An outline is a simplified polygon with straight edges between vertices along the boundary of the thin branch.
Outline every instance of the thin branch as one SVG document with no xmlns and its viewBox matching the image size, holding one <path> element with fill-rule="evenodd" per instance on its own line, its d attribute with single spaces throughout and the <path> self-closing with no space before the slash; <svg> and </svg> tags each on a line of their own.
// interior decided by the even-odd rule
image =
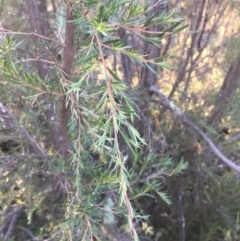
<svg viewBox="0 0 240 241">
<path fill-rule="evenodd" d="M 36 37 L 49 41 L 53 42 L 62 47 L 64 47 L 64 45 L 59 42 L 54 40 L 54 39 L 32 32 L 29 33 L 25 32 L 18 32 L 12 31 L 3 27 L 4 26 L 0 25 L 0 33 L 4 34 L 5 35 L 23 35 L 32 37 L 32 36 Z"/>
<path fill-rule="evenodd" d="M 24 59 L 20 61 L 24 62 L 37 61 L 38 61 L 50 64 L 55 65 L 57 64 L 55 62 L 42 59 L 34 58 L 30 58 L 28 59 Z"/>
<path fill-rule="evenodd" d="M 43 59 L 37 58 L 30 58 L 21 60 L 23 62 L 28 62 L 32 61 L 35 62 L 33 61 L 39 62 L 37 61 L 45 63 L 52 65 L 54 65 L 58 67 L 62 70 L 63 70 L 63 66 L 59 64 L 56 62 L 51 61 Z"/>
<path fill-rule="evenodd" d="M 180 187 L 180 185 L 177 192 L 178 196 L 178 202 L 177 200 L 178 204 L 179 220 L 180 241 L 185 241 L 185 220 L 183 208 L 182 195 Z"/>
<path fill-rule="evenodd" d="M 26 160 L 27 158 L 31 159 L 29 158 L 39 158 L 39 159 L 43 157 L 42 155 L 32 154 L 17 155 L 13 154 L 15 155 L 0 155 L 0 160 L 3 159 L 7 161 L 8 160 L 18 160 L 18 161 L 22 160 Z"/>
<path fill-rule="evenodd" d="M 233 137 L 230 138 L 225 142 L 230 143 L 236 141 L 238 141 L 240 138 L 240 133 L 238 134 Z"/>
<path fill-rule="evenodd" d="M 221 152 L 207 135 L 201 130 L 193 123 L 182 113 L 181 109 L 176 106 L 160 91 L 157 87 L 153 85 L 154 86 L 150 86 L 149 90 L 157 95 L 163 101 L 162 103 L 165 107 L 169 109 L 184 123 L 190 127 L 198 133 L 209 146 L 212 151 L 216 156 L 230 167 L 236 171 L 240 173 L 240 166 L 236 165 L 234 162 L 229 159 L 224 155 Z"/>
<path fill-rule="evenodd" d="M 11 219 L 11 221 L 10 221 L 8 229 L 3 239 L 3 241 L 7 241 L 9 239 L 13 232 L 14 227 L 18 217 L 21 213 L 22 211 L 22 207 L 18 208 Z"/>
</svg>

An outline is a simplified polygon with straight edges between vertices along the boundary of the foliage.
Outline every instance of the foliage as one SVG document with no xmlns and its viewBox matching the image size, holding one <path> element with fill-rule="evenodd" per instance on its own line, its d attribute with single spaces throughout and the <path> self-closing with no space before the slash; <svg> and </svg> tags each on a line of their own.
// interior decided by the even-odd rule
<svg viewBox="0 0 240 241">
<path fill-rule="evenodd" d="M 186 114 L 199 128 L 205 131 L 224 153 L 234 158 L 238 152 L 239 139 L 233 140 L 228 136 L 239 131 L 237 90 L 225 107 L 217 127 L 208 121 L 220 86 L 205 75 L 198 81 L 199 72 L 203 66 L 217 71 L 212 73 L 218 82 L 225 74 L 223 69 L 232 65 L 225 59 L 238 60 L 238 38 L 227 37 L 229 45 L 219 58 L 210 59 L 209 55 L 216 56 L 215 45 L 220 45 L 216 40 L 221 35 L 215 28 L 216 18 L 206 21 L 207 26 L 215 26 L 209 30 L 204 26 L 198 25 L 197 18 L 191 20 L 191 14 L 196 7 L 199 19 L 205 21 L 201 11 L 204 7 L 194 6 L 188 1 L 181 1 L 180 10 L 172 9 L 167 12 L 167 1 L 104 0 L 98 1 L 56 1 L 58 12 L 53 14 L 54 8 L 48 3 L 50 28 L 47 37 L 31 31 L 24 21 L 19 23 L 21 32 L 10 27 L 12 19 L 8 19 L 9 25 L 0 39 L 0 70 L 1 74 L 0 91 L 0 118 L 6 118 L 1 114 L 2 102 L 6 103 L 12 115 L 6 117 L 15 124 L 7 132 L 5 123 L 1 123 L 0 204 L 2 217 L 0 233 L 3 240 L 118 240 L 202 240 L 237 240 L 239 236 L 239 177 L 222 165 L 198 135 L 188 128 L 163 106 L 145 86 L 149 78 L 170 96 L 173 111 Z M 60 131 L 57 139 L 61 147 L 64 137 L 61 119 L 64 108 L 67 121 L 67 131 L 68 155 L 56 147 L 51 129 L 55 124 Z M 212 2 L 206 12 L 215 16 L 220 15 L 224 26 L 226 16 L 221 14 L 222 2 L 218 8 Z M 126 79 L 124 61 L 131 67 L 131 84 Z M 73 64 L 67 56 L 67 47 L 72 48 L 74 57 Z M 69 41 L 69 26 L 74 28 L 73 42 Z M 232 129 L 230 134 L 222 134 L 219 129 Z M 10 150 L 3 149 L 3 143 L 11 144 Z M 222 62 L 222 66 L 215 66 L 215 59 Z M 41 74 L 41 65 L 47 70 L 45 75 Z M 10 0 L 8 9 L 16 9 Z M 215 39 L 204 47 L 204 43 L 211 38 Z M 149 71 L 145 80 L 142 76 L 144 71 Z M 159 52 L 156 57 L 151 57 L 152 52 Z M 198 27 L 203 29 L 203 37 Z M 168 7 L 174 6 L 171 0 Z M 50 106 L 53 111 L 49 117 Z M 219 13 L 215 14 L 215 9 L 219 9 Z M 194 49 L 201 41 L 201 46 Z M 211 33 L 216 33 L 216 38 Z"/>
<path fill-rule="evenodd" d="M 175 12 L 165 13 L 158 17 L 154 15 L 148 16 L 143 14 L 151 10 L 151 2 L 139 4 L 131 1 L 115 1 L 86 2 L 81 5 L 76 1 L 71 7 L 75 16 L 71 23 L 75 28 L 75 61 L 71 81 L 61 67 L 61 63 L 39 59 L 21 58 L 18 52 L 19 47 L 24 48 L 25 42 L 18 42 L 10 36 L 1 39 L 1 73 L 11 85 L 23 88 L 28 92 L 26 103 L 31 102 L 39 107 L 42 100 L 41 96 L 46 95 L 57 100 L 64 94 L 70 107 L 71 113 L 69 124 L 69 132 L 71 152 L 65 160 L 52 153 L 51 149 L 47 150 L 49 157 L 49 161 L 36 161 L 36 172 L 33 166 L 26 165 L 28 159 L 21 163 L 20 171 L 11 176 L 13 182 L 22 193 L 14 196 L 13 201 L 25 207 L 28 228 L 32 230 L 34 236 L 42 236 L 41 229 L 34 231 L 31 226 L 37 221 L 39 228 L 43 222 L 44 232 L 53 235 L 58 226 L 52 224 L 53 220 L 58 220 L 62 226 L 61 232 L 57 232 L 56 237 L 60 235 L 62 240 L 74 240 L 111 239 L 116 235 L 116 239 L 120 234 L 113 234 L 116 227 L 116 215 L 123 219 L 123 223 L 128 222 L 128 228 L 135 241 L 139 239 L 133 222 L 134 218 L 137 223 L 143 218 L 133 206 L 132 202 L 140 197 L 154 192 L 166 202 L 170 204 L 170 200 L 161 189 L 161 185 L 157 180 L 165 175 L 170 175 L 181 172 L 187 166 L 182 161 L 173 169 L 173 163 L 170 159 L 143 154 L 140 162 L 140 150 L 146 143 L 134 126 L 134 121 L 138 117 L 133 99 L 136 94 L 118 75 L 107 62 L 104 53 L 117 55 L 122 54 L 128 56 L 133 63 L 137 63 L 146 68 L 150 68 L 149 62 L 164 67 L 164 63 L 146 59 L 144 53 L 124 45 L 124 39 L 119 39 L 116 30 L 122 28 L 144 41 L 157 44 L 163 33 L 155 32 L 156 36 L 148 37 L 141 33 L 147 26 L 159 24 L 173 24 L 171 31 L 181 31 L 177 27 L 182 20 L 173 18 Z M 51 46 L 43 39 L 38 42 L 50 49 L 59 48 L 56 43 L 62 43 L 64 31 L 63 14 L 66 10 L 62 6 L 56 25 L 55 38 Z M 51 73 L 43 80 L 37 73 L 36 65 L 30 61 L 44 61 L 51 65 Z M 49 223 L 37 219 L 43 217 L 43 212 L 48 212 Z M 59 220 L 59 215 L 63 213 L 66 208 L 65 222 Z M 51 215 L 46 204 L 50 203 L 54 211 Z M 4 177 L 2 182 L 9 185 L 6 181 L 6 169 L 3 169 Z M 22 179 L 20 173 L 29 173 L 26 179 Z M 46 136 L 39 140 L 43 147 Z M 56 199 L 60 201 L 54 209 Z M 42 164 L 46 170 L 40 171 Z M 57 101 L 55 107 L 59 109 Z M 10 165 L 17 166 L 15 162 Z M 58 53 L 64 53 L 60 49 Z"/>
</svg>

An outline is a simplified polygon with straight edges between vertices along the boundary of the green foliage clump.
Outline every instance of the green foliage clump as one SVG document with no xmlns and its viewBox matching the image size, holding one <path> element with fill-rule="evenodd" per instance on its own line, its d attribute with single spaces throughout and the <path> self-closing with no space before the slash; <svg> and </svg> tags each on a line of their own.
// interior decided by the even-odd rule
<svg viewBox="0 0 240 241">
<path fill-rule="evenodd" d="M 14 120 L 10 135 L 5 131 L 4 139 L 9 136 L 17 141 L 16 146 L 8 153 L 1 152 L 0 175 L 0 204 L 2 216 L 0 234 L 4 240 L 11 240 L 10 235 L 15 240 L 81 240 L 86 241 L 91 240 L 143 240 L 197 240 L 201 241 L 230 240 L 237 240 L 238 234 L 239 207 L 238 202 L 240 195 L 238 178 L 221 166 L 198 137 L 186 128 L 168 112 L 164 116 L 164 122 L 161 115 L 165 111 L 157 100 L 141 84 L 139 69 L 158 75 L 158 67 L 167 71 L 170 67 L 163 61 L 163 57 L 149 58 L 149 46 L 157 47 L 159 52 L 164 36 L 180 32 L 188 25 L 182 25 L 183 18 L 177 18 L 177 10 L 166 12 L 165 1 L 137 1 L 123 0 L 75 1 L 60 1 L 61 5 L 50 32 L 51 38 L 19 32 L 13 32 L 0 38 L 0 69 L 1 77 L 0 90 L 13 114 L 8 116 Z M 54 145 L 49 130 L 52 124 L 59 125 L 59 118 L 63 106 L 67 108 L 67 135 L 69 146 L 69 152 L 66 157 Z M 72 44 L 74 57 L 70 76 L 64 68 L 65 47 L 68 43 L 66 37 L 66 25 L 73 25 L 74 35 Z M 208 131 L 210 136 L 226 149 L 228 144 L 219 142 L 219 135 L 215 129 L 205 125 L 206 118 L 202 116 L 202 110 L 200 106 L 192 108 L 191 116 L 193 120 Z M 133 86 L 124 79 L 124 72 L 121 60 L 122 56 L 127 57 L 133 68 L 131 75 L 138 76 L 137 86 Z M 169 103 L 172 111 L 179 117 L 185 109 L 180 109 L 175 101 Z M 44 63 L 48 72 L 43 79 L 39 70 L 39 62 Z M 56 117 L 47 118 L 45 114 L 53 105 Z M 38 40 L 29 48 L 32 35 Z M 36 155 L 35 148 L 41 149 L 44 155 Z M 66 22 L 69 10 L 74 18 Z M 119 31 L 125 31 L 125 36 L 121 39 Z M 161 30 L 156 30 L 154 26 L 161 26 Z M 234 56 L 229 48 L 229 55 Z M 59 135 L 59 142 L 63 141 Z M 153 6 L 158 7 L 156 12 Z"/>
<path fill-rule="evenodd" d="M 20 86 L 27 91 L 27 98 L 25 103 L 29 105 L 29 100 L 44 112 L 44 106 L 40 106 L 44 95 L 50 100 L 54 100 L 56 110 L 60 109 L 60 98 L 64 95 L 70 108 L 71 115 L 69 119 L 68 127 L 71 151 L 67 159 L 61 158 L 58 153 L 53 152 L 52 146 L 46 146 L 47 140 L 50 136 L 39 129 L 41 134 L 38 140 L 50 159 L 42 161 L 36 161 L 36 167 L 27 164 L 29 159 L 19 165 L 19 171 L 15 173 L 16 177 L 12 175 L 12 181 L 19 183 L 18 187 L 22 192 L 21 197 L 13 196 L 14 202 L 22 206 L 26 215 L 26 225 L 22 230 L 30 230 L 26 235 L 41 237 L 48 235 L 65 240 L 109 240 L 116 239 L 125 233 L 126 237 L 138 240 L 138 236 L 136 228 L 138 223 L 145 218 L 137 200 L 142 196 L 151 195 L 156 196 L 170 205 L 170 200 L 161 189 L 161 178 L 165 175 L 172 175 L 180 172 L 187 166 L 183 161 L 176 165 L 168 158 L 146 153 L 141 151 L 147 144 L 134 125 L 138 117 L 134 98 L 138 98 L 134 91 L 108 63 L 105 54 L 118 56 L 125 55 L 134 63 L 152 70 L 149 63 L 165 68 L 168 67 L 157 59 L 147 59 L 143 52 L 126 45 L 124 39 L 120 39 L 116 30 L 125 29 L 127 33 L 137 37 L 142 41 L 157 45 L 165 33 L 156 32 L 153 36 L 148 36 L 144 33 L 144 29 L 152 25 L 165 24 L 172 24 L 171 31 L 180 31 L 182 27 L 177 28 L 183 19 L 174 19 L 175 11 L 159 15 L 145 14 L 151 11 L 151 2 L 147 2 L 121 1 L 89 1 L 81 3 L 74 1 L 70 10 L 74 13 L 74 18 L 71 22 L 74 26 L 75 35 L 74 39 L 75 57 L 72 76 L 67 76 L 60 64 L 53 60 L 38 60 L 22 59 L 18 53 L 19 47 L 26 47 L 24 41 L 18 42 L 12 37 L 6 37 L 1 40 L 1 47 L 0 70 L 2 75 L 13 86 Z M 63 5 L 55 25 L 55 39 L 50 43 L 43 39 L 39 40 L 39 49 L 46 48 L 50 51 L 57 48 L 59 54 L 65 53 L 60 47 L 64 40 L 64 18 L 66 9 Z M 44 80 L 37 73 L 37 66 L 34 61 L 45 61 L 51 70 Z M 127 225 L 129 230 L 116 231 L 119 227 Z M 29 173 L 23 181 L 21 173 Z M 38 229 L 33 227 L 34 223 L 38 223 Z M 23 150 L 24 154 L 28 155 L 29 150 Z M 39 119 L 39 113 L 35 113 L 35 118 Z M 6 177 L 1 181 L 6 184 Z M 14 205 L 10 203 L 3 206 Z"/>
</svg>

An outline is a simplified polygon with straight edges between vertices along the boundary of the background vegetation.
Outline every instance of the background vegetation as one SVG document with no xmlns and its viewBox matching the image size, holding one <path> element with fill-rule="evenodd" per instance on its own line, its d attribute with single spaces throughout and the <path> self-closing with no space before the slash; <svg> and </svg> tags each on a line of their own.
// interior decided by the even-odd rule
<svg viewBox="0 0 240 241">
<path fill-rule="evenodd" d="M 239 21 L 240 7 L 239 1 L 231 0 L 214 1 L 204 0 L 192 1 L 168 0 L 103 0 L 99 1 L 57 0 L 0 0 L 0 7 L 0 181 L 0 239 L 4 241 L 41 240 L 109 240 L 128 241 L 133 240 L 178 241 L 236 241 L 240 239 L 239 222 L 240 201 L 239 164 L 240 125 L 239 121 L 240 61 Z"/>
</svg>

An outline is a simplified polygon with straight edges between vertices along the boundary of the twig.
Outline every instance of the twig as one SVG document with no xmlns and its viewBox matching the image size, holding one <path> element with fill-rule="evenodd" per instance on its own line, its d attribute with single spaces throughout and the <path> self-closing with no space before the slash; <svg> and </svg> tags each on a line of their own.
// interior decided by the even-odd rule
<svg viewBox="0 0 240 241">
<path fill-rule="evenodd" d="M 64 72 L 63 68 L 64 67 L 56 62 L 50 61 L 44 59 L 34 58 L 29 58 L 27 59 L 23 59 L 20 61 L 24 62 L 28 62 L 33 61 L 45 63 L 56 66 L 60 68 L 60 70 Z"/>
<path fill-rule="evenodd" d="M 180 187 L 179 186 L 178 193 L 178 207 L 179 217 L 179 221 L 180 237 L 180 241 L 185 241 L 185 219 L 183 210 L 182 195 Z"/>
<path fill-rule="evenodd" d="M 219 159 L 226 163 L 227 165 L 236 171 L 240 173 L 240 166 L 236 165 L 234 162 L 229 159 L 224 155 L 221 152 L 207 135 L 201 130 L 193 123 L 182 113 L 181 109 L 174 105 L 156 86 L 152 85 L 153 86 L 150 86 L 149 90 L 156 94 L 158 96 L 159 96 L 162 101 L 164 106 L 172 111 L 181 121 L 189 126 L 199 134 L 209 146 L 214 154 L 219 157 Z"/>
<path fill-rule="evenodd" d="M 7 35 L 26 35 L 31 37 L 33 36 L 49 41 L 51 41 L 57 44 L 62 47 L 64 47 L 64 45 L 59 42 L 54 40 L 51 38 L 32 32 L 31 33 L 23 32 L 16 32 L 6 29 L 0 24 L 0 33 Z"/>
<path fill-rule="evenodd" d="M 18 228 L 23 230 L 30 236 L 33 241 L 40 241 L 40 239 L 35 237 L 32 233 L 32 232 L 29 231 L 29 230 L 22 227 L 17 226 Z"/>
<path fill-rule="evenodd" d="M 236 141 L 238 141 L 240 138 L 240 133 L 238 134 L 233 137 L 230 138 L 225 142 L 230 143 Z"/>
<path fill-rule="evenodd" d="M 22 207 L 20 207 L 14 214 L 9 224 L 8 230 L 7 231 L 3 239 L 3 241 L 7 241 L 11 235 L 13 231 L 13 229 L 18 217 L 20 214 L 22 210 Z"/>
<path fill-rule="evenodd" d="M 30 59 L 25 59 L 21 60 L 22 62 L 37 61 L 38 61 L 50 64 L 55 65 L 57 65 L 55 62 L 42 59 L 34 58 L 28 58 Z"/>
</svg>

